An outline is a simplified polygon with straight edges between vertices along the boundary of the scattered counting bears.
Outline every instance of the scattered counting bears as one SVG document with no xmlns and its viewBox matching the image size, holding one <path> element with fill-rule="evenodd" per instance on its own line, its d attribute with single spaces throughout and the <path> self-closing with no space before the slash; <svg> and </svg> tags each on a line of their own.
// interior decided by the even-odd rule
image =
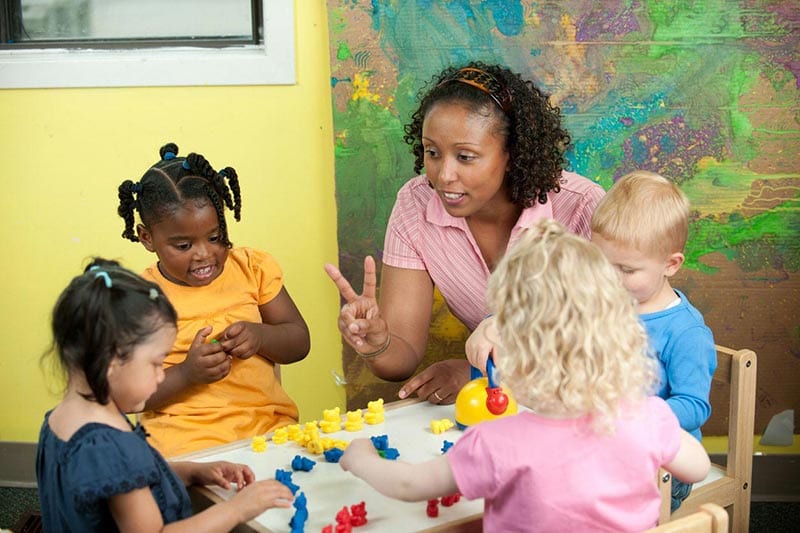
<svg viewBox="0 0 800 533">
<path fill-rule="evenodd" d="M 438 505 L 440 501 L 438 498 L 434 498 L 427 501 L 426 513 L 428 517 L 435 518 L 439 516 L 439 509 Z M 441 497 L 441 504 L 446 507 L 450 507 L 459 501 L 461 497 L 461 493 L 457 492 L 456 493 Z"/>
<path fill-rule="evenodd" d="M 434 518 L 438 517 L 439 513 L 438 503 L 439 503 L 438 497 L 427 501 L 427 505 L 426 512 L 427 516 Z"/>
<path fill-rule="evenodd" d="M 341 422 L 340 409 L 338 408 L 323 410 L 323 420 L 319 424 L 319 428 L 325 433 L 332 433 L 341 430 L 342 427 Z"/>
<path fill-rule="evenodd" d="M 272 438 L 272 442 L 276 444 L 285 444 L 288 440 L 288 429 L 285 427 L 274 430 Z"/>
<path fill-rule="evenodd" d="M 453 427 L 454 427 L 454 423 L 449 419 L 445 418 L 440 420 L 432 420 L 430 423 L 431 431 L 435 434 L 440 434 L 444 432 Z"/>
<path fill-rule="evenodd" d="M 275 473 L 275 479 L 286 486 L 290 489 L 294 496 L 299 488 L 300 487 L 292 482 L 292 472 L 280 469 L 277 469 Z"/>
<path fill-rule="evenodd" d="M 304 529 L 304 525 L 308 518 L 307 502 L 304 493 L 300 492 L 295 499 L 293 505 L 296 510 L 289 523 L 291 529 L 291 533 L 303 533 Z"/>
<path fill-rule="evenodd" d="M 350 510 L 351 516 L 351 520 L 350 522 L 353 527 L 357 527 L 365 525 L 367 522 L 367 513 L 365 507 L 365 503 L 366 502 L 362 501 L 357 504 L 351 505 Z"/>
<path fill-rule="evenodd" d="M 312 470 L 316 463 L 316 462 L 308 458 L 298 455 L 296 455 L 291 462 L 291 466 L 294 471 L 304 471 L 308 472 Z"/>
<path fill-rule="evenodd" d="M 285 444 L 290 440 L 296 442 L 314 454 L 324 454 L 327 462 L 338 463 L 348 443 L 344 441 L 321 437 L 319 432 L 332 433 L 342 429 L 341 409 L 337 408 L 323 410 L 323 420 L 290 425 L 274 430 L 271 437 L 272 442 L 276 444 Z M 292 533 L 302 533 L 308 518 L 307 502 L 304 492 L 297 493 L 300 487 L 292 482 L 292 472 L 278 468 L 275 473 L 275 479 L 289 488 L 293 494 L 297 495 L 293 504 L 296 510 L 289 524 Z M 362 501 L 349 507 L 345 506 L 336 514 L 336 525 L 327 525 L 322 529 L 323 533 L 350 533 L 353 527 L 364 526 L 367 522 L 366 502 Z M 361 410 L 349 411 L 345 414 L 344 427 L 348 431 L 361 431 L 364 423 L 375 425 L 385 421 L 384 405 L 383 398 L 368 403 L 367 409 L 363 414 Z M 398 449 L 389 447 L 387 434 L 371 437 L 374 446 L 381 456 L 388 459 L 396 459 L 399 455 Z M 294 471 L 311 471 L 317 462 L 297 454 L 290 464 Z M 252 449 L 256 452 L 267 451 L 267 436 L 255 436 L 252 440 Z M 438 500 L 431 500 L 429 504 L 429 516 L 432 502 L 436 515 L 438 515 Z"/>
<path fill-rule="evenodd" d="M 266 436 L 255 436 L 252 438 L 252 442 L 251 446 L 253 451 L 257 453 L 261 453 L 266 451 L 267 445 Z"/>
<path fill-rule="evenodd" d="M 284 444 L 291 440 L 306 448 L 311 454 L 321 454 L 325 451 L 335 447 L 343 449 L 348 445 L 345 441 L 321 437 L 320 432 L 327 434 L 340 431 L 344 422 L 344 429 L 351 432 L 362 431 L 365 422 L 373 425 L 385 422 L 383 398 L 368 402 L 367 408 L 363 414 L 361 410 L 347 411 L 342 423 L 341 408 L 323 409 L 323 416 L 321 421 L 312 421 L 301 424 L 292 424 L 274 430 L 271 439 L 275 444 Z M 254 437 L 253 446 L 254 451 L 262 451 L 266 449 L 259 438 Z"/>
<path fill-rule="evenodd" d="M 368 424 L 373 425 L 381 423 L 385 421 L 384 404 L 383 399 L 379 398 L 378 400 L 368 402 L 367 411 L 364 415 L 364 421 Z"/>
<path fill-rule="evenodd" d="M 335 516 L 336 524 L 335 531 L 332 525 L 325 526 L 321 532 L 326 533 L 350 533 L 353 527 L 359 527 L 367 524 L 367 512 L 365 506 L 365 502 L 362 501 L 357 504 L 352 504 L 349 510 L 347 506 L 343 506 L 341 510 Z"/>
<path fill-rule="evenodd" d="M 444 440 L 443 443 L 441 450 L 443 454 L 447 452 L 453 445 L 454 443 L 450 441 Z"/>
<path fill-rule="evenodd" d="M 343 454 L 343 450 L 337 447 L 335 447 L 330 449 L 323 452 L 325 458 L 327 462 L 332 463 L 338 463 L 340 459 Z"/>
<path fill-rule="evenodd" d="M 373 445 L 381 457 L 391 460 L 395 460 L 400 455 L 398 450 L 395 448 L 390 448 L 388 444 L 388 435 L 379 435 L 370 437 Z"/>
<path fill-rule="evenodd" d="M 336 514 L 335 521 L 336 519 L 336 533 L 348 533 L 352 530 L 352 525 L 351 521 L 352 517 L 346 505 Z"/>
<path fill-rule="evenodd" d="M 345 416 L 345 420 L 344 425 L 346 431 L 351 432 L 359 431 L 363 429 L 364 419 L 361 410 L 356 410 L 354 411 L 348 411 Z"/>
<path fill-rule="evenodd" d="M 385 450 L 388 446 L 388 435 L 383 435 L 371 436 L 370 438 L 376 450 Z"/>
<path fill-rule="evenodd" d="M 442 497 L 441 500 L 442 505 L 448 507 L 453 505 L 459 501 L 461 497 L 461 493 L 457 492 L 456 493 Z"/>
<path fill-rule="evenodd" d="M 379 455 L 384 458 L 390 460 L 395 460 L 400 456 L 399 451 L 395 448 L 387 448 L 384 450 L 378 450 Z"/>
</svg>

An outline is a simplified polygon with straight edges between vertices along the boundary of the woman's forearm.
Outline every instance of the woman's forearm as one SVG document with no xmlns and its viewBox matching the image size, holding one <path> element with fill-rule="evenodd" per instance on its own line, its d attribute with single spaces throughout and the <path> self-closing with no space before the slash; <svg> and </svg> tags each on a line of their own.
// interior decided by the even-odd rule
<svg viewBox="0 0 800 533">
<path fill-rule="evenodd" d="M 402 381 L 410 377 L 418 367 L 424 355 L 415 351 L 401 336 L 390 334 L 389 344 L 383 352 L 376 356 L 372 357 L 359 354 L 361 358 L 375 376 L 390 381 Z"/>
</svg>

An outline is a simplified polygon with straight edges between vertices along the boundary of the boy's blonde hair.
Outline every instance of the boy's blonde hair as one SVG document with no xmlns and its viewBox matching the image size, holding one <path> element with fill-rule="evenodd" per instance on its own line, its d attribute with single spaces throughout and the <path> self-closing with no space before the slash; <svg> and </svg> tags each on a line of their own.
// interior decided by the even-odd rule
<svg viewBox="0 0 800 533">
<path fill-rule="evenodd" d="M 591 415 L 597 428 L 610 430 L 621 404 L 637 403 L 653 392 L 657 379 L 656 361 L 649 355 L 647 335 L 639 320 L 633 299 L 623 286 L 614 268 L 595 245 L 581 237 L 569 233 L 556 221 L 547 219 L 530 228 L 515 247 L 507 253 L 490 278 L 488 288 L 489 305 L 495 311 L 497 328 L 500 335 L 497 368 L 501 382 L 509 387 L 518 402 L 536 411 L 572 417 Z"/>
<path fill-rule="evenodd" d="M 678 252 L 683 252 L 688 234 L 689 212 L 689 200 L 676 184 L 657 174 L 642 170 L 629 173 L 616 182 L 598 204 L 594 212 L 591 225 L 592 232 L 608 240 L 630 246 L 643 253 L 665 256 Z"/>
</svg>

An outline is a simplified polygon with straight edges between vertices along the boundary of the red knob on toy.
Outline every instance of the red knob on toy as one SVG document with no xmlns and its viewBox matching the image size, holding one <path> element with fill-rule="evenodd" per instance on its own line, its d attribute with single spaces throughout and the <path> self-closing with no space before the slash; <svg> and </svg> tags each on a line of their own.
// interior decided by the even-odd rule
<svg viewBox="0 0 800 533">
<path fill-rule="evenodd" d="M 487 387 L 486 390 L 487 393 L 486 406 L 490 413 L 497 415 L 503 414 L 506 410 L 509 402 L 508 397 L 500 387 Z"/>
<path fill-rule="evenodd" d="M 487 359 L 487 372 L 488 386 L 486 389 L 487 394 L 486 405 L 488 411 L 495 415 L 500 415 L 506 412 L 509 401 L 508 397 L 497 382 L 495 374 L 496 371 L 491 353 Z"/>
</svg>

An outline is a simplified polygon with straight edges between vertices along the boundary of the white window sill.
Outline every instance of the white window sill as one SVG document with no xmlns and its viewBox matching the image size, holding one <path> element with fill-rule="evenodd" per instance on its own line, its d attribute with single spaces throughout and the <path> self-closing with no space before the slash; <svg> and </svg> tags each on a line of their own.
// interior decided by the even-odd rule
<svg viewBox="0 0 800 533">
<path fill-rule="evenodd" d="M 0 88 L 112 87 L 159 86 L 256 85 L 290 85 L 296 82 L 294 35 L 293 0 L 269 0 L 264 2 L 264 45 L 214 49 L 186 47 L 145 49 L 99 50 L 61 49 L 25 49 L 0 51 Z"/>
</svg>

